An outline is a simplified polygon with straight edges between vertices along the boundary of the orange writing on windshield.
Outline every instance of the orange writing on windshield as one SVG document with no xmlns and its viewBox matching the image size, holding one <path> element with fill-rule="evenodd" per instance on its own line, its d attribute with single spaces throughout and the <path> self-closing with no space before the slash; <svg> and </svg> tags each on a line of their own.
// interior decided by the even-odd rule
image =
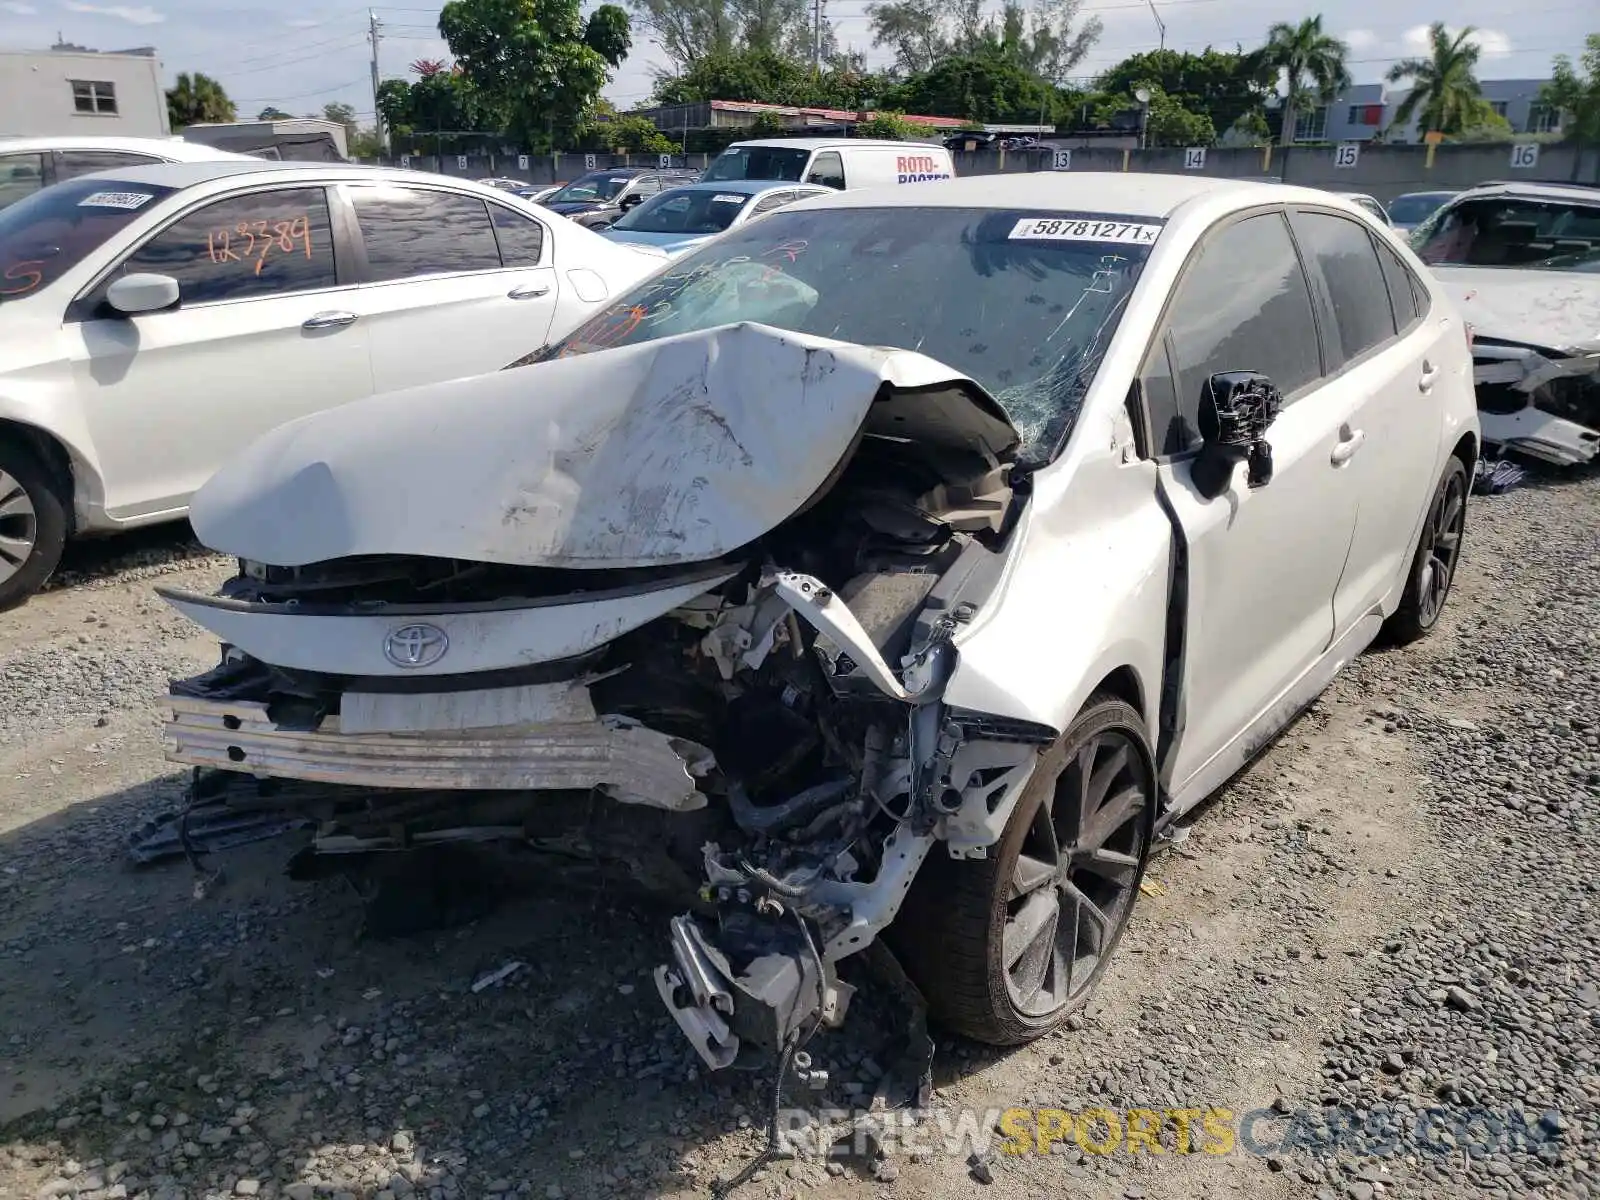
<svg viewBox="0 0 1600 1200">
<path fill-rule="evenodd" d="M 0 282 L 4 282 L 0 289 L 0 296 L 18 296 L 27 293 L 40 285 L 43 281 L 43 274 L 41 269 L 44 265 L 44 260 L 27 260 L 16 263 L 0 275 Z"/>
<path fill-rule="evenodd" d="M 308 216 L 303 214 L 290 219 L 271 223 L 265 220 L 241 221 L 231 229 L 225 228 L 207 234 L 208 255 L 213 263 L 253 263 L 253 273 L 259 275 L 273 253 L 293 253 L 301 248 L 308 260 L 312 258 L 312 243 Z"/>
</svg>

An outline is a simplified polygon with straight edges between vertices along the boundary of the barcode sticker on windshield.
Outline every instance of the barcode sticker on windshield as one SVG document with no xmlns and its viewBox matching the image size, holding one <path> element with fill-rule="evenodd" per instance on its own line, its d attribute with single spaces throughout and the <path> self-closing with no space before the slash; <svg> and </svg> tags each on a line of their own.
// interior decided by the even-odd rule
<svg viewBox="0 0 1600 1200">
<path fill-rule="evenodd" d="M 1143 245 L 1153 244 L 1162 229 L 1160 225 L 1107 220 L 1047 218 L 1024 218 L 1016 223 L 1009 235 L 1009 240 L 1045 240 L 1106 242 Z"/>
<path fill-rule="evenodd" d="M 717 194 L 713 196 L 713 202 L 720 203 L 741 203 L 748 197 L 740 194 Z"/>
<path fill-rule="evenodd" d="M 78 207 L 101 207 L 128 210 L 138 209 L 153 198 L 151 194 L 128 192 L 96 192 L 79 201 Z"/>
</svg>

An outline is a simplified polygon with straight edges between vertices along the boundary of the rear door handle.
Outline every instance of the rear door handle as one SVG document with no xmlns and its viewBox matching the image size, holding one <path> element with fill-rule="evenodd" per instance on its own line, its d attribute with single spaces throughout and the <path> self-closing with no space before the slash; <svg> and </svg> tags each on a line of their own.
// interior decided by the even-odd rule
<svg viewBox="0 0 1600 1200">
<path fill-rule="evenodd" d="M 1419 390 L 1423 392 L 1429 392 L 1439 375 L 1439 369 L 1429 361 L 1424 360 L 1420 377 L 1418 382 Z"/>
<path fill-rule="evenodd" d="M 539 298 L 548 294 L 550 290 L 549 285 L 526 285 L 515 288 L 508 293 L 508 298 L 516 300 Z"/>
<path fill-rule="evenodd" d="M 1341 466 L 1350 461 L 1365 442 L 1365 430 L 1352 430 L 1347 424 L 1340 428 L 1340 440 L 1331 451 L 1330 460 L 1335 467 Z"/>
<path fill-rule="evenodd" d="M 319 330 L 344 327 L 353 323 L 358 319 L 357 314 L 345 311 L 323 311 L 315 314 L 302 323 L 303 330 Z"/>
</svg>

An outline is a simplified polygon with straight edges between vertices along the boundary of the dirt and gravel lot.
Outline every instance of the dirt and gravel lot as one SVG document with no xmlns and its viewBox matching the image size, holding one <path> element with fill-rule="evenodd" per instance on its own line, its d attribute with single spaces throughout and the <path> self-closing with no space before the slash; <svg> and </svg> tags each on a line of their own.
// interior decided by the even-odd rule
<svg viewBox="0 0 1600 1200">
<path fill-rule="evenodd" d="M 1225 1109 L 1246 1121 L 1231 1153 L 1179 1153 L 1170 1127 L 1162 1151 L 1090 1153 L 1072 1136 L 1040 1154 L 916 1152 L 881 1161 L 775 1161 L 741 1195 L 773 1197 L 1356 1197 L 1600 1196 L 1600 824 L 1600 478 L 1590 475 L 1475 502 L 1465 564 L 1444 626 L 1421 647 L 1366 655 L 1249 770 L 1189 822 L 1187 838 L 1158 855 L 1129 935 L 1091 1007 L 1055 1038 L 1006 1054 L 941 1039 L 936 1069 L 940 1120 L 1001 1109 Z M 583 1197 L 700 1195 L 757 1150 L 768 1101 L 766 1077 L 705 1078 L 658 1001 L 648 974 L 665 949 L 662 918 L 611 884 L 578 883 L 545 871 L 471 925 L 395 939 L 362 937 L 362 906 L 342 882 L 289 883 L 282 840 L 230 854 L 222 881 L 198 899 L 186 864 L 131 870 L 122 851 L 127 831 L 177 802 L 182 780 L 161 761 L 159 734 L 165 678 L 212 662 L 213 644 L 152 596 L 153 581 L 205 588 L 230 569 L 169 533 L 75 551 L 62 585 L 0 620 L 0 1197 Z M 870 1088 L 895 1017 L 866 991 L 846 1032 L 811 1044 L 833 1077 L 832 1105 Z M 510 961 L 526 965 L 476 994 L 472 981 Z"/>
</svg>

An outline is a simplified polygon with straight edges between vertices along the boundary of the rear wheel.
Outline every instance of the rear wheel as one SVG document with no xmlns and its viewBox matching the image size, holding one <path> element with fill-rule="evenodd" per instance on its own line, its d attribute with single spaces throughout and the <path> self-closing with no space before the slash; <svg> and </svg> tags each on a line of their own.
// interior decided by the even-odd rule
<svg viewBox="0 0 1600 1200">
<path fill-rule="evenodd" d="M 57 566 L 65 543 L 67 523 L 65 506 L 53 474 L 33 453 L 13 442 L 0 440 L 0 611 L 21 604 L 43 584 Z"/>
<path fill-rule="evenodd" d="M 993 857 L 982 861 L 930 860 L 920 875 L 895 926 L 904 956 L 935 1017 L 962 1034 L 993 1044 L 1016 1044 L 1036 1039 L 1060 1025 L 1090 995 L 1124 930 L 1144 871 L 1155 817 L 1157 789 L 1138 711 L 1120 699 L 1097 694 L 1044 757 L 1013 812 Z"/>
<path fill-rule="evenodd" d="M 1452 456 L 1432 497 L 1400 605 L 1383 627 L 1384 638 L 1393 644 L 1406 644 L 1424 637 L 1437 625 L 1452 586 L 1462 546 L 1468 486 L 1467 468 L 1460 458 Z"/>
</svg>

